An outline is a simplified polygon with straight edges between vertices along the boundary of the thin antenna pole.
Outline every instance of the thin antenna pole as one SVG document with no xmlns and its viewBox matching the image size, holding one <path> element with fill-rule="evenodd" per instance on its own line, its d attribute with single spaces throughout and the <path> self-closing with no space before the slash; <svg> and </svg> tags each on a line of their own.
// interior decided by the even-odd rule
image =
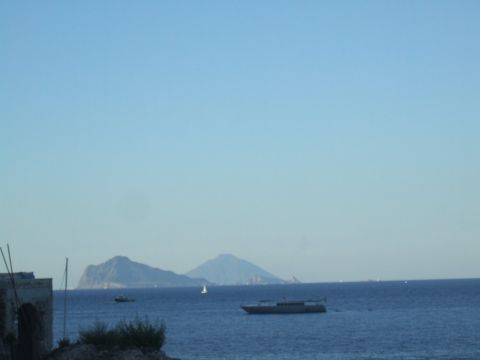
<svg viewBox="0 0 480 360">
<path fill-rule="evenodd" d="M 17 293 L 15 280 L 13 267 L 12 265 L 11 254 L 8 242 L 7 244 L 7 249 L 9 261 L 10 267 L 11 279 L 14 290 L 14 294 L 16 299 L 17 305 L 17 310 L 19 306 L 19 302 Z"/>
<path fill-rule="evenodd" d="M 66 327 L 67 307 L 67 296 L 68 276 L 68 257 L 66 258 L 65 273 L 65 282 L 64 301 L 64 310 L 63 329 L 63 339 L 66 339 Z"/>
<path fill-rule="evenodd" d="M 3 249 L 0 246 L 0 251 L 6 267 L 8 275 L 9 275 L 9 278 L 11 278 L 11 274 L 10 269 L 7 263 L 6 259 L 4 255 Z"/>
<path fill-rule="evenodd" d="M 10 272 L 13 274 L 14 273 L 11 259 L 9 244 L 7 242 L 7 248 L 9 260 L 10 268 Z"/>
<path fill-rule="evenodd" d="M 14 293 L 16 309 L 17 312 L 19 307 L 19 302 L 18 295 L 16 289 L 15 281 L 13 272 L 12 272 L 7 263 L 6 258 L 4 254 L 3 250 L 0 246 L 0 252 L 2 256 L 4 263 L 6 267 L 7 271 Z"/>
<path fill-rule="evenodd" d="M 5 265 L 6 267 L 9 278 L 11 279 L 11 273 L 5 257 L 4 254 L 3 250 L 0 246 L 0 251 Z"/>
</svg>

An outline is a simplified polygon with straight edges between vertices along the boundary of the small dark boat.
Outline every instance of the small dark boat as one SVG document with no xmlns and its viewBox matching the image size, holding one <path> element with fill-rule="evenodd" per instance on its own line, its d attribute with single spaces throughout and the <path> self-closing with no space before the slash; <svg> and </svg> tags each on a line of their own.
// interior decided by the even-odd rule
<svg viewBox="0 0 480 360">
<path fill-rule="evenodd" d="M 134 302 L 135 300 L 122 295 L 115 297 L 114 300 L 116 302 Z"/>
<path fill-rule="evenodd" d="M 256 304 L 250 305 L 244 305 L 240 307 L 248 313 L 253 314 L 278 314 L 301 313 L 322 313 L 326 312 L 326 307 L 325 305 L 326 299 L 321 300 L 288 300 L 278 301 L 264 300 L 260 301 Z"/>
</svg>

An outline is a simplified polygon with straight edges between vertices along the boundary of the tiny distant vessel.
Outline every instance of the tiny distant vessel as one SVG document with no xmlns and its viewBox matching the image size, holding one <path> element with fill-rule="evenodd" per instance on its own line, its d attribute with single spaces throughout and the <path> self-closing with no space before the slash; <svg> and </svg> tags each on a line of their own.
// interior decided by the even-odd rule
<svg viewBox="0 0 480 360">
<path fill-rule="evenodd" d="M 206 285 L 203 285 L 203 287 L 201 291 L 201 294 L 207 294 L 208 292 Z"/>
<path fill-rule="evenodd" d="M 264 300 L 259 301 L 257 304 L 249 305 L 242 305 L 241 308 L 248 313 L 253 314 L 277 314 L 300 313 L 321 313 L 326 312 L 326 307 L 325 305 L 326 299 L 321 300 L 284 300 L 280 301 Z"/>
<path fill-rule="evenodd" d="M 122 295 L 115 297 L 114 300 L 116 302 L 120 302 L 118 303 L 125 302 L 134 302 L 135 300 Z"/>
</svg>

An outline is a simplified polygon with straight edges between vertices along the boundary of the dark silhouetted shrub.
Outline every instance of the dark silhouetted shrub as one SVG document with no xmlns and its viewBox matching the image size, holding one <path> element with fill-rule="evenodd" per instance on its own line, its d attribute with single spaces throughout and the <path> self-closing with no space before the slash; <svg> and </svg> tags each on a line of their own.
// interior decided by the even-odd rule
<svg viewBox="0 0 480 360">
<path fill-rule="evenodd" d="M 151 324 L 147 318 L 142 320 L 138 317 L 130 322 L 122 321 L 116 326 L 115 330 L 118 334 L 120 341 L 120 346 L 123 348 L 139 348 L 147 351 L 152 350 L 158 350 L 164 345 L 166 328 L 163 322 L 159 324 Z"/>
<path fill-rule="evenodd" d="M 88 329 L 80 331 L 79 336 L 79 343 L 89 344 L 101 347 L 112 348 L 118 345 L 119 341 L 118 337 L 118 333 L 112 329 L 109 329 L 105 323 L 100 321 L 96 321 L 92 327 Z"/>
<path fill-rule="evenodd" d="M 110 329 L 105 323 L 97 321 L 90 329 L 80 331 L 79 343 L 89 344 L 104 348 L 110 349 L 114 348 L 127 349 L 135 348 L 145 352 L 160 350 L 165 341 L 166 326 L 163 322 L 153 324 L 146 318 L 143 320 L 137 317 L 132 322 L 123 321 L 119 322 L 115 327 Z"/>
<path fill-rule="evenodd" d="M 58 348 L 63 349 L 61 348 L 65 348 L 69 346 L 70 346 L 70 340 L 67 338 L 63 338 L 58 341 Z"/>
</svg>

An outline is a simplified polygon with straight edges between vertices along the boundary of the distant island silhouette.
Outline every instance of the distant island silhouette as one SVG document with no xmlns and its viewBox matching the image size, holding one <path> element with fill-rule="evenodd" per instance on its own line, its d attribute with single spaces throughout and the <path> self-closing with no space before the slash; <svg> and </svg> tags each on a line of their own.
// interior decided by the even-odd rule
<svg viewBox="0 0 480 360">
<path fill-rule="evenodd" d="M 215 258 L 207 261 L 187 273 L 187 276 L 195 278 L 204 278 L 213 283 L 220 285 L 248 285 L 271 284 L 283 284 L 285 281 L 248 261 L 238 258 L 231 254 L 221 254 Z"/>
<path fill-rule="evenodd" d="M 141 263 L 135 262 L 124 256 L 116 256 L 111 259 L 98 265 L 89 265 L 84 271 L 79 281 L 77 289 L 95 289 L 118 288 L 144 288 L 167 287 L 192 286 L 199 286 L 210 283 L 205 279 L 194 279 L 184 275 L 180 275 L 173 272 L 152 267 Z"/>
<path fill-rule="evenodd" d="M 79 281 L 77 289 L 136 288 L 177 287 L 211 285 L 250 285 L 281 284 L 299 282 L 298 280 L 292 281 L 286 281 L 247 261 L 236 257 L 231 254 L 222 254 L 213 259 L 209 260 L 183 275 L 177 274 L 171 271 L 164 270 L 133 261 L 124 256 L 116 256 L 99 265 L 89 265 L 84 271 Z"/>
</svg>

